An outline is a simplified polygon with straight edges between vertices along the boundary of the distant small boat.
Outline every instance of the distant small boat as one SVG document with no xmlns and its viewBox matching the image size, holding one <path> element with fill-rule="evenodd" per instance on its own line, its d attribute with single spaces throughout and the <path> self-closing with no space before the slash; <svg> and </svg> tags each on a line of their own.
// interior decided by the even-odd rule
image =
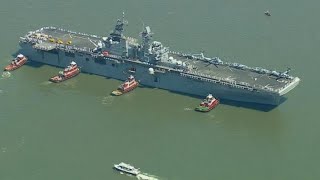
<svg viewBox="0 0 320 180">
<path fill-rule="evenodd" d="M 265 11 L 264 14 L 267 16 L 271 16 L 271 13 L 269 11 Z"/>
<path fill-rule="evenodd" d="M 114 164 L 114 169 L 115 169 L 121 172 L 129 174 L 136 176 L 139 174 L 140 174 L 140 170 L 137 168 L 136 168 L 129 164 L 127 164 L 123 162 L 119 163 L 121 164 Z"/>
<path fill-rule="evenodd" d="M 23 56 L 25 55 L 20 54 L 18 55 L 17 56 L 17 57 L 13 59 L 11 63 L 4 68 L 5 71 L 12 71 L 17 69 L 24 65 L 27 61 L 27 57 Z"/>
</svg>

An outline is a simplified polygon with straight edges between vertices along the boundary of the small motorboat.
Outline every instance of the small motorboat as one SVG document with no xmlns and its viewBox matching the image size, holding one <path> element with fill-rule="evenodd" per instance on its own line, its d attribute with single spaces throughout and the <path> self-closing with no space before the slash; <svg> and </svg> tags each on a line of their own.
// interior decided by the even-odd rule
<svg viewBox="0 0 320 180">
<path fill-rule="evenodd" d="M 123 162 L 119 163 L 121 164 L 114 164 L 114 169 L 115 169 L 121 172 L 129 174 L 136 176 L 139 174 L 140 174 L 140 170 L 137 168 L 136 168 L 129 164 L 127 164 Z"/>
<path fill-rule="evenodd" d="M 269 11 L 265 11 L 264 14 L 267 16 L 271 16 L 271 13 Z"/>
<path fill-rule="evenodd" d="M 17 69 L 24 65 L 27 61 L 27 57 L 23 56 L 25 55 L 19 54 L 18 54 L 16 58 L 13 59 L 11 63 L 4 68 L 5 71 L 12 71 Z"/>
<path fill-rule="evenodd" d="M 135 80 L 134 76 L 130 75 L 126 81 L 118 87 L 118 89 L 113 91 L 112 94 L 112 95 L 119 96 L 130 91 L 134 89 L 139 85 L 138 81 Z"/>
<path fill-rule="evenodd" d="M 55 76 L 50 78 L 49 80 L 56 83 L 64 81 L 73 77 L 74 77 L 80 73 L 80 70 L 76 63 L 73 60 L 68 67 L 63 70 L 65 71 L 60 71 L 58 75 Z"/>
<path fill-rule="evenodd" d="M 200 104 L 199 106 L 194 109 L 197 111 L 204 112 L 208 112 L 210 111 L 214 108 L 219 104 L 219 100 L 213 97 L 212 94 L 209 94 Z"/>
</svg>

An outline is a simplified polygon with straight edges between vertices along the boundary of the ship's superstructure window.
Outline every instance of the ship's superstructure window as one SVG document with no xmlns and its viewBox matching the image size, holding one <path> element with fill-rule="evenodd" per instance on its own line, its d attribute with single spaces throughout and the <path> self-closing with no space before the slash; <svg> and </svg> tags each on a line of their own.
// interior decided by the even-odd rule
<svg viewBox="0 0 320 180">
<path fill-rule="evenodd" d="M 55 54 L 59 54 L 60 53 L 56 50 L 50 50 L 52 51 L 47 51 L 47 53 Z"/>
<path fill-rule="evenodd" d="M 37 53 L 42 56 L 41 57 L 43 60 L 44 58 L 44 51 L 38 50 L 37 49 Z"/>
<path fill-rule="evenodd" d="M 95 59 L 95 61 L 94 59 L 95 63 L 104 64 L 106 64 L 106 59 Z"/>
<path fill-rule="evenodd" d="M 135 73 L 136 72 L 136 68 L 135 67 L 131 67 L 131 69 L 130 67 L 128 71 L 132 73 Z"/>
<path fill-rule="evenodd" d="M 70 57 L 75 57 L 75 54 L 74 53 L 66 52 L 65 51 L 65 56 Z"/>
<path fill-rule="evenodd" d="M 104 43 L 105 45 L 105 49 L 103 50 L 106 50 L 111 54 L 119 56 L 127 57 L 128 56 L 128 52 L 129 46 L 127 41 L 123 34 L 124 29 L 124 25 L 128 23 L 124 20 L 124 14 L 122 20 L 118 19 L 114 29 L 112 33 L 110 33 L 109 37 L 103 38 Z"/>
</svg>

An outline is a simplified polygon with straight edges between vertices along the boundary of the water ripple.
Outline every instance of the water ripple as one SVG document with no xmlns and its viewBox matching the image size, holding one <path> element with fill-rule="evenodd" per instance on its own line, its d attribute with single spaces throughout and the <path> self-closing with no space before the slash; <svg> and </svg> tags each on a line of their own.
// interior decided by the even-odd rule
<svg viewBox="0 0 320 180">
<path fill-rule="evenodd" d="M 0 79 L 6 79 L 11 77 L 11 73 L 7 71 L 6 71 L 2 73 L 2 78 Z"/>
<path fill-rule="evenodd" d="M 101 102 L 102 102 L 103 105 L 111 106 L 115 98 L 116 97 L 114 97 L 110 95 L 108 96 L 103 97 Z"/>
</svg>

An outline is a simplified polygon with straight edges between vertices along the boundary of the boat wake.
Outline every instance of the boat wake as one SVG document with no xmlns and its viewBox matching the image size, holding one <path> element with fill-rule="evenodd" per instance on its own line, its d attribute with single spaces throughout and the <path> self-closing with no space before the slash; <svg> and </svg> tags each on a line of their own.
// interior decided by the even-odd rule
<svg viewBox="0 0 320 180">
<path fill-rule="evenodd" d="M 122 172 L 120 172 L 120 174 L 125 175 L 131 177 L 135 177 L 139 180 L 162 180 L 164 179 L 159 179 L 159 177 L 156 177 L 156 176 L 145 173 L 141 173 L 135 176 L 128 174 L 126 174 Z"/>
<path fill-rule="evenodd" d="M 139 180 L 161 180 L 157 177 L 156 176 L 141 172 L 139 168 L 136 168 L 129 164 L 127 164 L 123 162 L 119 163 L 121 164 L 115 164 L 113 168 L 118 171 L 120 172 L 120 174 L 126 175 L 131 177 L 135 177 Z"/>
<path fill-rule="evenodd" d="M 7 147 L 1 147 L 0 150 L 0 152 L 4 152 L 3 153 L 7 152 Z"/>
<path fill-rule="evenodd" d="M 8 78 L 11 77 L 11 73 L 7 71 L 6 71 L 2 73 L 2 79 Z"/>
<path fill-rule="evenodd" d="M 77 82 L 74 78 L 73 80 L 70 80 L 63 83 L 63 85 L 69 88 L 76 88 L 77 86 Z"/>
<path fill-rule="evenodd" d="M 186 107 L 185 109 L 184 107 L 184 111 L 190 111 L 194 109 Z"/>
<path fill-rule="evenodd" d="M 205 119 L 212 122 L 213 122 L 217 124 L 221 124 L 222 125 L 224 123 L 225 119 L 218 118 L 213 114 L 208 114 L 207 118 Z"/>
<path fill-rule="evenodd" d="M 53 83 L 49 81 L 44 81 L 46 82 L 42 82 L 41 85 L 48 85 Z"/>
<path fill-rule="evenodd" d="M 107 106 L 111 106 L 115 98 L 113 97 L 115 96 L 108 95 L 110 96 L 106 96 L 102 98 L 102 104 Z"/>
<path fill-rule="evenodd" d="M 215 115 L 213 114 L 208 114 L 208 118 L 211 119 L 215 119 Z"/>
<path fill-rule="evenodd" d="M 138 180 L 161 180 L 159 178 L 153 175 L 151 175 L 146 173 L 142 173 L 140 174 L 139 174 L 136 176 Z"/>
</svg>

